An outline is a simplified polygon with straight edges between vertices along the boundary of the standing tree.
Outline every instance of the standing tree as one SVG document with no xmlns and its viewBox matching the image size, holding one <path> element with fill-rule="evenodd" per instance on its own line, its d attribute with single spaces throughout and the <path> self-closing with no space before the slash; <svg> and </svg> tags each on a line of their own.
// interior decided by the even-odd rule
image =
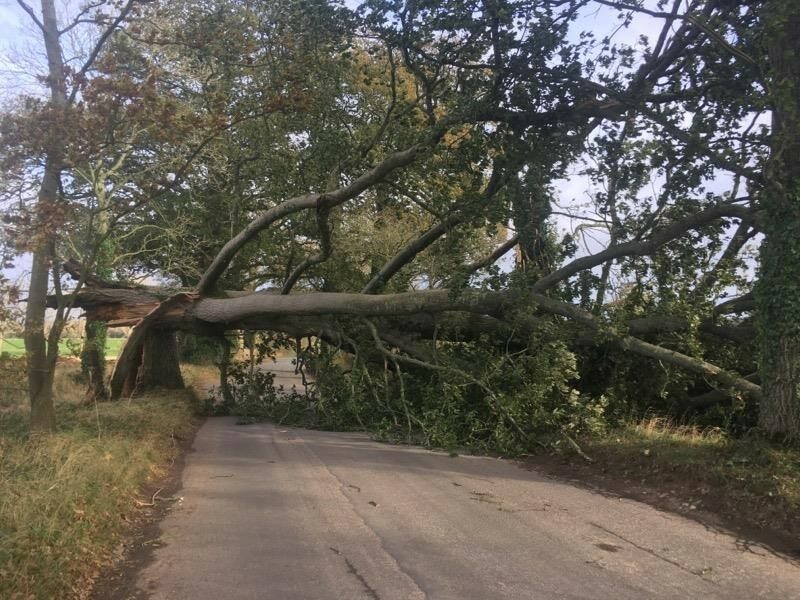
<svg viewBox="0 0 800 600">
<path fill-rule="evenodd" d="M 40 142 L 40 162 L 28 175 L 41 178 L 33 211 L 27 248 L 31 254 L 31 270 L 28 291 L 24 333 L 31 414 L 31 429 L 37 431 L 52 431 L 56 425 L 53 398 L 53 377 L 58 354 L 58 343 L 66 314 L 66 305 L 60 301 L 48 335 L 44 334 L 49 280 L 60 296 L 60 274 L 56 251 L 56 245 L 65 209 L 62 193 L 61 177 L 66 165 L 67 140 L 73 133 L 69 131 L 71 110 L 79 96 L 88 74 L 108 38 L 127 18 L 134 6 L 134 0 L 127 0 L 113 16 L 106 13 L 103 4 L 89 3 L 77 13 L 69 23 L 59 26 L 54 0 L 41 0 L 41 15 L 22 0 L 17 3 L 23 8 L 41 34 L 47 61 L 47 74 L 42 78 L 49 93 L 49 101 L 39 112 L 37 138 Z M 92 27 L 91 45 L 77 68 L 65 64 L 62 37 L 87 23 Z M 108 8 L 116 7 L 116 3 L 109 3 Z"/>
<path fill-rule="evenodd" d="M 764 173 L 764 186 L 760 204 L 765 216 L 761 221 L 764 237 L 760 252 L 760 275 L 755 290 L 757 320 L 761 346 L 760 365 L 764 394 L 760 417 L 761 426 L 770 433 L 787 433 L 796 438 L 800 437 L 800 4 L 771 0 L 763 6 L 762 26 L 767 60 L 762 69 L 767 75 L 771 124 L 770 158 Z"/>
</svg>

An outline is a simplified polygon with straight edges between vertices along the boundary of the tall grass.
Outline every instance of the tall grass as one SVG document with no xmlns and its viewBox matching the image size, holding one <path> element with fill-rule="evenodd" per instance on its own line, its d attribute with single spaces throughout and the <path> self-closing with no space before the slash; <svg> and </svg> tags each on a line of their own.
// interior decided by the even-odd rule
<svg viewBox="0 0 800 600">
<path fill-rule="evenodd" d="M 83 391 L 73 380 L 74 367 L 61 367 L 55 385 L 59 428 L 53 435 L 30 436 L 27 432 L 27 410 L 22 402 L 0 409 L 0 598 L 82 598 L 89 594 L 91 582 L 111 557 L 127 525 L 126 516 L 134 509 L 137 492 L 146 481 L 161 476 L 177 450 L 175 439 L 190 435 L 194 425 L 190 393 L 152 394 L 133 400 L 87 406 L 83 404 Z"/>
<path fill-rule="evenodd" d="M 718 428 L 702 428 L 675 424 L 664 418 L 648 418 L 633 422 L 606 435 L 582 440 L 582 448 L 608 472 L 625 477 L 633 482 L 653 483 L 662 488 L 680 490 L 698 500 L 698 505 L 711 504 L 724 515 L 754 525 L 800 534 L 800 449 L 775 443 L 756 434 L 736 439 Z"/>
</svg>

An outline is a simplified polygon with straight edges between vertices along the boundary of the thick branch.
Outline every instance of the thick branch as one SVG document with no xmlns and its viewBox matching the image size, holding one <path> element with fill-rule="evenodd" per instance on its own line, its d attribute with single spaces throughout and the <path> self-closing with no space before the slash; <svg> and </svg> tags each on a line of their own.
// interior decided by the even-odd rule
<svg viewBox="0 0 800 600">
<path fill-rule="evenodd" d="M 46 34 L 44 25 L 30 6 L 22 0 L 17 0 L 17 2 L 24 11 L 28 14 L 31 19 L 40 30 Z"/>
<path fill-rule="evenodd" d="M 209 294 L 232 260 L 241 248 L 274 222 L 292 213 L 307 209 L 330 209 L 352 199 L 381 181 L 395 170 L 409 165 L 438 142 L 444 134 L 447 128 L 442 124 L 435 128 L 424 141 L 389 156 L 377 166 L 348 185 L 331 192 L 301 195 L 286 201 L 262 213 L 252 221 L 241 231 L 224 245 L 202 277 L 198 286 L 198 292 L 202 295 Z"/>
<path fill-rule="evenodd" d="M 688 399 L 687 403 L 690 408 L 703 408 L 717 404 L 730 403 L 731 400 L 738 395 L 735 390 L 719 388 L 711 390 L 703 394 Z M 746 380 L 751 381 L 755 383 L 759 381 L 759 374 L 756 372 L 745 376 Z"/>
<path fill-rule="evenodd" d="M 681 236 L 690 230 L 698 228 L 718 219 L 728 217 L 749 218 L 753 212 L 748 208 L 732 204 L 720 204 L 706 209 L 682 220 L 676 221 L 657 231 L 649 239 L 638 241 L 632 241 L 611 246 L 599 253 L 576 259 L 554 272 L 542 278 L 532 286 L 533 291 L 541 292 L 585 269 L 590 269 L 607 261 L 626 256 L 641 256 L 651 254 L 658 248 Z"/>
<path fill-rule="evenodd" d="M 715 314 L 720 315 L 731 314 L 751 311 L 755 309 L 755 303 L 752 291 L 741 296 L 723 302 L 716 306 L 714 310 Z"/>
<path fill-rule="evenodd" d="M 297 316 L 344 315 L 368 317 L 393 316 L 452 311 L 475 312 L 485 314 L 500 313 L 506 302 L 506 295 L 494 292 L 467 292 L 455 297 L 450 290 L 426 290 L 426 291 L 381 295 L 373 295 L 350 293 L 316 293 L 285 295 L 253 294 L 244 297 L 220 299 L 208 298 L 196 302 L 187 317 L 222 325 L 253 317 L 263 317 L 288 315 Z"/>
<path fill-rule="evenodd" d="M 143 331 L 152 326 L 187 329 L 213 329 L 240 328 L 244 326 L 267 329 L 279 322 L 293 321 L 296 328 L 303 318 L 312 317 L 323 327 L 335 315 L 362 317 L 392 317 L 451 312 L 455 311 L 502 317 L 514 307 L 506 292 L 480 292 L 468 291 L 454 296 L 450 290 L 428 290 L 401 294 L 373 295 L 346 293 L 318 293 L 287 295 L 259 293 L 221 299 L 199 298 L 195 295 L 179 294 L 159 304 L 142 306 L 150 309 L 139 322 L 136 331 Z M 591 313 L 571 304 L 539 294 L 532 293 L 527 297 L 541 311 L 565 317 L 579 324 L 609 336 L 624 348 L 638 354 L 676 365 L 702 375 L 715 378 L 722 384 L 742 391 L 756 398 L 761 396 L 760 387 L 705 361 L 652 344 L 612 328 Z M 113 381 L 117 395 L 131 375 L 131 370 L 139 351 L 142 333 L 137 333 L 129 343 L 120 359 L 126 363 Z M 144 291 L 111 289 L 90 291 L 118 297 Z"/>
<path fill-rule="evenodd" d="M 421 252 L 432 244 L 454 226 L 462 222 L 465 218 L 463 214 L 455 214 L 448 217 L 433 226 L 417 238 L 411 241 L 383 266 L 361 290 L 362 294 L 374 294 L 380 291 L 387 281 L 393 276 L 404 266 L 410 262 Z"/>
<path fill-rule="evenodd" d="M 471 274 L 477 271 L 492 265 L 517 245 L 519 241 L 519 234 L 515 234 L 491 253 L 485 257 L 473 263 L 467 267 L 467 272 Z"/>
<path fill-rule="evenodd" d="M 376 293 L 384 286 L 386 282 L 404 266 L 414 260 L 417 255 L 431 245 L 450 229 L 466 220 L 467 216 L 463 211 L 464 205 L 459 202 L 457 210 L 462 210 L 452 214 L 433 226 L 420 236 L 408 244 L 383 266 L 380 270 L 365 286 L 361 291 L 366 294 Z M 505 180 L 503 172 L 499 164 L 495 163 L 492 174 L 481 195 L 480 201 L 485 204 L 503 187 Z"/>
<path fill-rule="evenodd" d="M 328 259 L 331 253 L 331 233 L 328 220 L 330 210 L 326 208 L 321 208 L 317 213 L 317 221 L 320 238 L 320 251 L 309 256 L 294 269 L 287 278 L 280 293 L 285 295 L 289 293 L 297 281 L 304 272 L 313 265 L 320 264 Z"/>
<path fill-rule="evenodd" d="M 434 357 L 431 351 L 426 347 L 416 343 L 407 336 L 397 331 L 384 329 L 379 331 L 380 338 L 384 341 L 397 348 L 401 351 L 410 356 L 419 360 L 424 361 L 429 363 L 434 361 Z"/>
<path fill-rule="evenodd" d="M 374 295 L 318 293 L 289 296 L 257 295 L 228 299 L 201 299 L 190 310 L 190 315 L 209 323 L 226 324 L 240 319 L 262 315 L 292 315 L 296 316 L 349 315 L 366 317 L 407 315 L 451 311 L 476 312 L 482 314 L 501 314 L 509 304 L 505 294 L 488 292 L 480 293 L 472 292 L 453 297 L 449 290 L 427 290 L 429 291 L 379 296 Z M 571 304 L 538 294 L 531 294 L 530 299 L 541 310 L 566 317 L 589 328 L 605 332 L 624 348 L 639 354 L 676 365 L 699 374 L 715 378 L 724 385 L 736 388 L 757 398 L 761 396 L 760 387 L 705 361 L 652 344 L 609 328 L 599 319 L 592 314 Z"/>
<path fill-rule="evenodd" d="M 752 224 L 750 219 L 743 219 L 727 246 L 713 268 L 709 269 L 702 277 L 695 287 L 694 294 L 695 298 L 702 298 L 711 290 L 718 280 L 720 273 L 730 268 L 736 258 L 746 243 L 756 235 L 756 230 L 751 227 Z"/>
<path fill-rule="evenodd" d="M 617 342 L 623 349 L 664 362 L 671 363 L 696 373 L 714 378 L 725 386 L 737 389 L 751 396 L 759 401 L 762 395 L 760 386 L 754 384 L 735 374 L 731 373 L 701 359 L 696 358 L 655 345 L 606 327 L 604 323 L 591 313 L 571 304 L 537 294 L 532 294 L 533 300 L 540 309 L 569 318 L 592 329 L 601 330 Z"/>
</svg>

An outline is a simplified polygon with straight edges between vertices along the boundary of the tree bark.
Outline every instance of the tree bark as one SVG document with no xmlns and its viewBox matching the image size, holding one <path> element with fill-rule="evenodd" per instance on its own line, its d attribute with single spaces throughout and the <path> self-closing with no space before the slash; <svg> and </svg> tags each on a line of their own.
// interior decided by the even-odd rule
<svg viewBox="0 0 800 600">
<path fill-rule="evenodd" d="M 87 379 L 87 398 L 91 401 L 100 401 L 107 400 L 108 396 L 105 381 L 105 369 L 107 328 L 106 324 L 87 315 L 85 327 L 85 338 L 84 349 L 81 355 L 81 368 Z M 113 257 L 113 250 L 110 240 L 105 239 L 109 232 L 110 226 L 109 219 L 110 199 L 105 186 L 105 177 L 95 177 L 92 183 L 94 190 L 94 195 L 98 204 L 98 213 L 96 217 L 96 238 L 100 241 L 96 248 L 96 258 L 94 272 L 99 281 L 111 275 L 110 265 Z"/>
<path fill-rule="evenodd" d="M 141 366 L 138 375 L 135 389 L 135 393 L 141 393 L 154 388 L 182 389 L 184 385 L 178 361 L 177 344 L 174 331 L 155 328 L 150 328 L 145 335 Z"/>
<path fill-rule="evenodd" d="M 551 210 L 549 193 L 534 166 L 530 164 L 528 173 L 515 182 L 510 187 L 512 212 L 514 222 L 519 238 L 519 254 L 521 263 L 524 268 L 531 269 L 539 276 L 551 272 L 554 258 L 552 244 L 549 238 L 549 231 L 548 220 Z"/>
<path fill-rule="evenodd" d="M 159 367 L 152 365 L 145 366 L 146 361 L 155 360 L 161 352 L 157 346 L 159 340 L 158 336 L 151 337 L 150 333 L 155 330 L 168 330 L 172 341 L 165 339 L 160 341 L 168 347 L 172 344 L 171 352 L 174 360 L 161 375 L 165 375 L 165 380 L 160 384 L 164 387 L 176 385 L 180 373 L 177 360 L 177 344 L 174 338 L 174 328 L 165 326 L 165 320 L 168 316 L 183 313 L 196 296 L 180 292 L 156 306 L 134 327 L 116 363 L 110 381 L 110 394 L 112 399 L 129 396 L 148 387 L 140 385 L 141 375 L 145 376 L 148 383 L 153 381 L 151 375 Z M 145 359 L 146 350 L 149 345 L 148 359 Z M 143 368 L 148 372 L 142 374 Z"/>
<path fill-rule="evenodd" d="M 85 338 L 83 350 L 81 355 L 82 369 L 87 380 L 87 399 L 91 401 L 103 401 L 108 399 L 108 395 L 105 380 L 105 347 L 107 336 L 107 328 L 105 324 L 93 318 L 87 318 L 85 326 Z"/>
<path fill-rule="evenodd" d="M 30 417 L 30 430 L 47 432 L 55 430 L 55 414 L 52 388 L 54 375 L 49 367 L 47 356 L 47 346 L 45 338 L 44 323 L 46 305 L 40 300 L 47 294 L 48 272 L 49 274 L 46 248 L 36 248 L 33 253 L 31 275 L 24 327 L 24 339 L 26 350 L 26 365 L 29 397 L 31 410 Z"/>
<path fill-rule="evenodd" d="M 52 389 L 55 361 L 48 360 L 48 352 L 44 329 L 49 275 L 50 252 L 47 231 L 40 231 L 32 252 L 32 263 L 24 329 L 30 406 L 31 404 L 30 425 L 32 431 L 51 431 L 55 429 L 55 415 Z M 60 114 L 67 105 L 64 72 L 54 0 L 41 0 L 42 17 L 41 26 L 48 62 L 48 86 L 50 90 L 50 101 L 54 116 L 49 124 L 47 158 L 37 200 L 37 217 L 40 226 L 44 228 L 49 219 L 50 211 L 58 199 L 60 168 L 64 152 L 64 143 L 58 128 Z"/>
<path fill-rule="evenodd" d="M 800 41 L 800 4 L 783 0 L 771 0 L 764 9 L 764 32 L 767 42 L 771 72 L 772 125 L 772 145 L 762 202 L 766 214 L 763 226 L 764 239 L 760 251 L 761 270 L 755 290 L 756 314 L 760 345 L 760 369 L 764 392 L 759 415 L 760 426 L 769 434 L 785 436 L 791 439 L 800 439 L 800 158 Z"/>
</svg>

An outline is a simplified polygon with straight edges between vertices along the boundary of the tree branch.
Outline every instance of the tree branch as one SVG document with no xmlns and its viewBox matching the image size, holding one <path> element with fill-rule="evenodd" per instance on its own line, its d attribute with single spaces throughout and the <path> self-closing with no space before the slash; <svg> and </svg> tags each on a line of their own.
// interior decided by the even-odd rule
<svg viewBox="0 0 800 600">
<path fill-rule="evenodd" d="M 424 233 L 410 242 L 403 248 L 379 270 L 361 290 L 361 294 L 374 294 L 380 291 L 387 281 L 399 271 L 404 266 L 413 260 L 417 255 L 428 247 L 454 226 L 463 222 L 465 218 L 463 214 L 455 214 L 447 217 L 430 228 Z"/>
<path fill-rule="evenodd" d="M 122 7 L 117 15 L 112 22 L 101 35 L 82 66 L 75 75 L 74 80 L 79 83 L 91 67 L 108 39 L 117 28 L 127 17 L 137 0 L 128 0 Z M 80 87 L 76 85 L 70 94 L 68 103 L 73 104 Z"/>
<path fill-rule="evenodd" d="M 42 32 L 46 34 L 45 28 L 43 23 L 37 16 L 31 6 L 22 0 L 17 0 L 17 2 L 22 9 L 26 12 L 35 24 Z"/>
<path fill-rule="evenodd" d="M 209 294 L 234 257 L 243 246 L 253 239 L 262 231 L 281 218 L 298 211 L 315 208 L 332 208 L 352 199 L 381 181 L 394 171 L 410 164 L 439 141 L 447 129 L 447 124 L 442 122 L 430 132 L 425 140 L 406 149 L 390 155 L 378 165 L 348 185 L 331 192 L 300 195 L 263 212 L 223 246 L 203 275 L 198 285 L 198 292 L 202 295 Z"/>
<path fill-rule="evenodd" d="M 733 373 L 724 370 L 701 359 L 693 357 L 652 344 L 612 329 L 591 313 L 571 304 L 538 294 L 531 294 L 532 298 L 537 307 L 551 313 L 563 316 L 592 329 L 606 333 L 624 349 L 640 355 L 676 365 L 701 375 L 712 377 L 728 387 L 735 388 L 751 396 L 759 401 L 763 395 L 760 386 L 756 385 Z"/>
<path fill-rule="evenodd" d="M 713 268 L 709 269 L 702 277 L 695 287 L 693 294 L 696 298 L 701 298 L 707 294 L 713 287 L 718 280 L 720 272 L 729 268 L 746 243 L 756 235 L 756 230 L 752 228 L 752 224 L 751 219 L 746 218 L 741 221 L 739 226 L 725 249 Z"/>
<path fill-rule="evenodd" d="M 676 221 L 657 231 L 647 240 L 635 241 L 614 245 L 601 252 L 576 259 L 563 267 L 538 280 L 532 287 L 533 292 L 541 292 L 583 270 L 592 268 L 610 260 L 625 256 L 640 256 L 650 254 L 659 247 L 679 237 L 688 231 L 705 225 L 717 219 L 728 217 L 749 218 L 752 214 L 752 209 L 732 204 L 720 204 L 708 208 L 682 220 Z"/>
<path fill-rule="evenodd" d="M 755 303 L 752 291 L 738 297 L 728 300 L 717 305 L 714 310 L 715 314 L 719 315 L 739 313 L 750 311 L 755 309 Z"/>
<path fill-rule="evenodd" d="M 413 260 L 421 252 L 430 246 L 440 237 L 455 226 L 465 221 L 467 216 L 463 211 L 464 206 L 457 202 L 456 211 L 462 210 L 446 217 L 417 238 L 409 243 L 402 249 L 380 269 L 364 287 L 361 292 L 365 294 L 377 293 L 385 284 L 394 275 L 404 266 Z M 503 187 L 505 180 L 499 165 L 495 164 L 492 174 L 483 191 L 480 200 L 485 204 Z"/>
<path fill-rule="evenodd" d="M 485 257 L 467 266 L 467 273 L 471 274 L 477 271 L 492 265 L 517 245 L 519 241 L 519 234 L 515 234 L 491 253 Z"/>
<path fill-rule="evenodd" d="M 280 293 L 285 295 L 289 293 L 302 274 L 311 266 L 322 263 L 328 259 L 332 251 L 331 242 L 331 233 L 328 222 L 330 209 L 326 208 L 321 208 L 317 210 L 317 222 L 320 238 L 320 251 L 309 256 L 294 269 L 287 278 Z"/>
</svg>

